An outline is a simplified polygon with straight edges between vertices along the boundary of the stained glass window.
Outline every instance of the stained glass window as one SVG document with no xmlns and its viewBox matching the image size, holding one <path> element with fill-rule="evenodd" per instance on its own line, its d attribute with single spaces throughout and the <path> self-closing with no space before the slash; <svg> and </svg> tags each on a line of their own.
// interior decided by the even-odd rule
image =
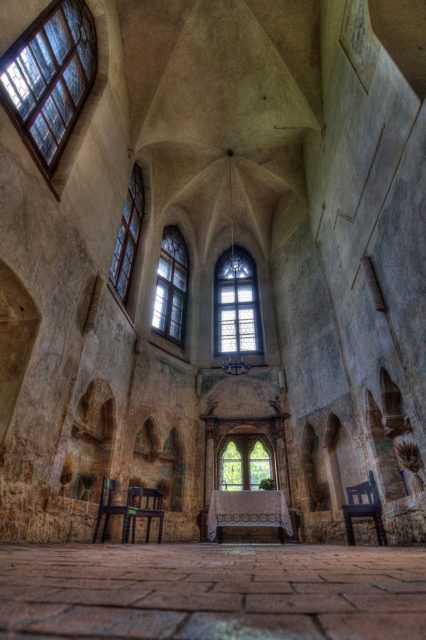
<svg viewBox="0 0 426 640">
<path fill-rule="evenodd" d="M 220 489 L 226 491 L 239 491 L 243 490 L 243 465 L 242 456 L 234 441 L 230 440 L 223 452 L 221 458 L 220 481 Z"/>
<path fill-rule="evenodd" d="M 93 18 L 83 0 L 63 0 L 52 4 L 0 59 L 0 98 L 16 126 L 23 132 L 30 148 L 34 153 L 41 168 L 48 177 L 52 175 L 69 136 L 94 81 L 96 70 L 96 33 Z"/>
<path fill-rule="evenodd" d="M 126 200 L 123 208 L 121 221 L 114 248 L 112 261 L 109 276 L 110 281 L 123 303 L 127 303 L 133 269 L 136 256 L 137 247 L 140 235 L 140 229 L 144 212 L 144 192 L 142 172 L 139 165 L 135 164 L 132 172 Z"/>
<path fill-rule="evenodd" d="M 218 261 L 216 268 L 216 354 L 241 353 L 262 353 L 261 333 L 256 271 L 254 262 L 249 254 L 238 246 L 225 252 Z"/>
<path fill-rule="evenodd" d="M 152 327 L 154 331 L 175 342 L 182 345 L 184 338 L 184 325 L 186 310 L 189 262 L 187 249 L 184 240 L 177 227 L 169 226 L 164 229 L 159 262 L 157 272 L 157 279 L 156 292 L 152 322 Z"/>
<path fill-rule="evenodd" d="M 271 457 L 261 440 L 257 440 L 252 449 L 249 456 L 249 465 L 250 487 L 251 490 L 258 490 L 261 480 L 266 479 L 272 479 L 272 464 Z"/>
</svg>

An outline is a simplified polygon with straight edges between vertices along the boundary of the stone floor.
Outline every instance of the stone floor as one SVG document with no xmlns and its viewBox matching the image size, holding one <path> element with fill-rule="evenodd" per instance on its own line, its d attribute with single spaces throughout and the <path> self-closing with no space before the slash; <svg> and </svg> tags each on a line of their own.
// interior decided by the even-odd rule
<svg viewBox="0 0 426 640">
<path fill-rule="evenodd" d="M 424 548 L 395 548 L 288 545 L 249 545 L 154 544 L 150 545 L 100 545 L 0 546 L 0 638 L 110 638 L 172 638 L 192 640 L 271 640 L 281 638 L 303 640 L 323 638 L 331 639 L 414 640 L 426 638 L 426 553 Z"/>
</svg>

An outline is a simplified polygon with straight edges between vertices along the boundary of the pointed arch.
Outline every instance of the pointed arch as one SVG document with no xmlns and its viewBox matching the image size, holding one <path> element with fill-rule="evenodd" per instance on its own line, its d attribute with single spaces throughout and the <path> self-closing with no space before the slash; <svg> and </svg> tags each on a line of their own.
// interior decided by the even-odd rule
<svg viewBox="0 0 426 640">
<path fill-rule="evenodd" d="M 394 382 L 386 369 L 383 366 L 380 370 L 380 378 L 381 396 L 383 412 L 383 423 L 385 435 L 392 438 L 405 432 L 406 428 L 402 411 L 401 404 L 402 397 L 399 388 Z"/>
<path fill-rule="evenodd" d="M 384 500 L 398 499 L 404 496 L 403 482 L 400 475 L 398 462 L 392 440 L 386 436 L 382 421 L 382 414 L 370 390 L 366 388 L 365 395 L 365 401 L 366 419 L 371 438 L 377 474 L 376 473 Z"/>
<path fill-rule="evenodd" d="M 328 417 L 324 441 L 324 446 L 327 452 L 326 463 L 326 469 L 330 494 L 331 506 L 334 511 L 338 511 L 345 502 L 345 498 L 338 454 L 338 448 L 342 427 L 340 420 L 333 412 Z"/>
<path fill-rule="evenodd" d="M 41 317 L 33 300 L 19 279 L 5 263 L 0 260 L 0 445 L 3 441 L 9 426 L 37 333 Z"/>
<path fill-rule="evenodd" d="M 319 446 L 319 439 L 311 423 L 307 421 L 304 428 L 301 450 L 301 462 L 302 472 L 305 488 L 305 501 L 308 511 L 325 511 L 329 509 L 330 505 L 330 492 L 328 483 L 321 472 L 323 466 L 322 455 L 322 451 Z"/>
</svg>

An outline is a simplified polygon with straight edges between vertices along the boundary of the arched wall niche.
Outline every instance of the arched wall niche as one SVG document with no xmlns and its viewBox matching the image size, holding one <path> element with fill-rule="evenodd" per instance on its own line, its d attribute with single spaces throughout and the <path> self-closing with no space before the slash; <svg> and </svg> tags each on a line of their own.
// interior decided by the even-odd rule
<svg viewBox="0 0 426 640">
<path fill-rule="evenodd" d="M 6 264 L 0 260 L 0 445 L 5 441 L 9 426 L 37 333 L 41 317 L 36 305 L 20 280 Z"/>
<path fill-rule="evenodd" d="M 380 379 L 381 397 L 383 413 L 382 421 L 385 435 L 391 438 L 403 434 L 407 430 L 404 418 L 401 404 L 402 398 L 399 388 L 394 382 L 386 369 L 383 366 L 380 370 Z"/>
<path fill-rule="evenodd" d="M 139 486 L 147 488 L 156 488 L 163 493 L 164 497 L 163 507 L 167 510 L 174 511 L 182 511 L 184 502 L 185 467 L 184 462 L 184 450 L 181 438 L 177 427 L 172 427 L 161 445 L 160 431 L 155 420 L 151 417 L 146 419 L 141 429 L 136 437 L 129 480 L 129 486 Z"/>
<path fill-rule="evenodd" d="M 330 510 L 330 491 L 327 476 L 325 472 L 324 455 L 325 449 L 319 447 L 319 439 L 312 425 L 308 421 L 305 425 L 301 449 L 301 459 L 305 490 L 305 503 L 307 511 L 326 511 Z"/>
<path fill-rule="evenodd" d="M 96 502 L 99 497 L 103 477 L 111 477 L 112 473 L 113 458 L 117 443 L 117 424 L 115 398 L 109 383 L 105 380 L 98 379 L 90 382 L 78 403 L 67 453 L 72 459 L 76 475 L 74 480 L 67 490 L 68 495 L 75 497 L 82 497 L 85 493 L 85 477 L 94 475 L 94 481 L 90 489 L 91 499 Z"/>
<path fill-rule="evenodd" d="M 398 499 L 404 496 L 404 491 L 403 484 L 401 479 L 399 466 L 392 439 L 386 436 L 382 420 L 382 414 L 370 390 L 366 388 L 365 397 L 365 401 L 366 419 L 372 443 L 376 469 L 376 475 L 383 498 L 386 500 Z"/>
<path fill-rule="evenodd" d="M 330 492 L 331 507 L 333 511 L 338 512 L 343 504 L 346 502 L 341 473 L 338 450 L 339 448 L 342 426 L 338 417 L 332 412 L 328 418 L 324 439 L 324 447 L 327 453 L 326 460 L 326 470 Z"/>
<path fill-rule="evenodd" d="M 160 449 L 160 441 L 157 428 L 153 419 L 148 417 L 143 426 L 136 435 L 134 450 L 134 455 L 141 455 L 147 462 L 153 462 L 158 457 Z"/>
</svg>

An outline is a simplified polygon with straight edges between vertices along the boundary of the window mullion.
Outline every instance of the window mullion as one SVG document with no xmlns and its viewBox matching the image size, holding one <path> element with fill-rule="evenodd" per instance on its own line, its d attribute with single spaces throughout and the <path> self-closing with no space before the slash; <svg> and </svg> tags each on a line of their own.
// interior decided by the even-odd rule
<svg viewBox="0 0 426 640">
<path fill-rule="evenodd" d="M 173 257 L 172 260 L 171 279 L 169 283 L 169 297 L 167 303 L 166 326 L 166 333 L 168 337 L 170 337 L 172 309 L 173 303 L 173 298 L 174 288 L 173 284 L 175 267 L 175 260 Z"/>
<path fill-rule="evenodd" d="M 237 349 L 237 353 L 240 353 L 241 349 L 240 348 L 240 338 L 239 315 L 238 292 L 238 282 L 236 277 L 234 280 L 234 292 L 235 306 L 236 328 L 236 337 Z"/>
</svg>

